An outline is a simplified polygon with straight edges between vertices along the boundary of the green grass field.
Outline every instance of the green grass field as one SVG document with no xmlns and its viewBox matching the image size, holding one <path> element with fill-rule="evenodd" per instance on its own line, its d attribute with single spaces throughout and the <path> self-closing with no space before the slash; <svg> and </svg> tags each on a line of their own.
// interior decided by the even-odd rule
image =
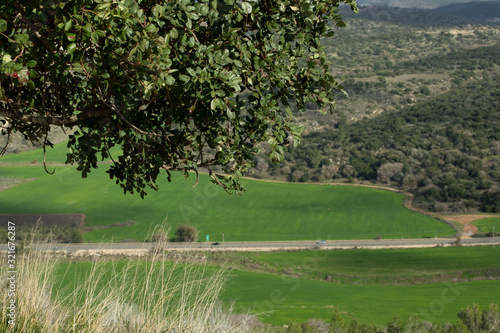
<svg viewBox="0 0 500 333">
<path fill-rule="evenodd" d="M 488 233 L 493 231 L 493 227 L 495 227 L 495 232 L 500 232 L 500 217 L 494 217 L 492 218 L 487 218 L 476 221 L 472 223 L 477 226 L 480 232 Z"/>
<path fill-rule="evenodd" d="M 473 303 L 479 303 L 483 308 L 492 303 L 497 303 L 500 298 L 500 280 L 468 282 L 453 284 L 436 284 L 405 286 L 348 285 L 254 273 L 235 271 L 234 278 L 229 284 L 223 295 L 224 300 L 236 300 L 241 310 L 250 309 L 255 313 L 260 313 L 263 321 L 279 325 L 286 324 L 289 320 L 305 321 L 311 318 L 329 320 L 335 306 L 349 319 L 355 318 L 362 322 L 383 325 L 387 324 L 396 312 L 403 318 L 412 313 L 417 313 L 421 319 L 436 323 L 455 322 L 457 312 Z"/>
<path fill-rule="evenodd" d="M 17 154 L 11 154 L 0 157 L 0 162 L 9 163 L 43 163 L 43 149 L 37 149 Z M 67 154 L 71 151 L 67 147 L 67 142 L 62 142 L 54 145 L 52 149 L 51 147 L 46 147 L 46 162 L 48 165 L 53 164 L 60 164 L 65 163 L 67 159 Z M 120 149 L 115 147 L 111 151 L 113 157 L 117 157 L 120 153 Z"/>
<path fill-rule="evenodd" d="M 145 201 L 134 195 L 124 195 L 120 187 L 113 182 L 105 172 L 107 165 L 103 163 L 84 180 L 73 167 L 49 166 L 49 170 L 56 169 L 55 175 L 47 175 L 40 166 L 16 166 L 12 164 L 0 165 L 0 178 L 22 178 L 37 179 L 0 192 L 0 212 L 10 214 L 86 213 L 86 226 L 108 226 L 133 220 L 135 225 L 94 230 L 85 235 L 86 241 L 119 241 L 125 239 L 143 240 L 155 225 L 166 220 L 173 227 L 181 223 L 195 224 L 202 238 L 209 233 L 211 241 L 221 241 L 223 233 L 226 241 L 247 241 L 321 239 L 366 239 L 378 237 L 389 238 L 412 238 L 442 236 L 453 236 L 454 229 L 436 220 L 403 208 L 404 197 L 400 194 L 382 190 L 358 187 L 309 184 L 281 184 L 261 182 L 253 180 L 242 180 L 248 192 L 238 195 L 229 196 L 221 189 L 213 185 L 207 175 L 201 175 L 199 186 L 192 188 L 196 181 L 194 175 L 185 181 L 182 175 L 175 175 L 172 183 L 168 183 L 165 176 L 159 181 L 160 189 L 157 193 L 151 189 Z M 0 162 L 28 163 L 36 159 L 40 162 L 41 150 L 0 157 Z M 48 150 L 47 161 L 62 163 L 68 150 L 64 142 Z"/>
<path fill-rule="evenodd" d="M 447 283 L 406 286 L 354 285 L 326 282 L 235 270 L 230 273 L 230 278 L 220 298 L 227 303 L 234 302 L 239 312 L 257 313 L 262 321 L 276 325 L 283 325 L 292 320 L 301 322 L 313 318 L 317 318 L 328 321 L 336 306 L 347 319 L 355 318 L 362 322 L 383 325 L 387 324 L 396 312 L 404 318 L 411 313 L 418 313 L 421 319 L 436 323 L 455 322 L 457 312 L 473 303 L 478 303 L 482 308 L 500 299 L 500 280 L 457 283 Z M 55 288 L 70 287 L 79 283 L 91 269 L 90 262 L 79 262 L 77 263 L 60 263 L 58 269 L 59 278 Z M 105 282 L 112 269 L 112 263 L 105 263 L 98 272 L 103 272 L 105 278 L 101 280 Z M 115 265 L 115 270 L 120 270 L 123 264 Z M 209 268 L 203 274 L 209 273 L 214 270 Z M 143 261 L 140 265 L 146 265 Z"/>
<path fill-rule="evenodd" d="M 43 163 L 43 149 L 37 149 L 17 154 L 11 154 L 0 157 L 0 162 L 11 163 L 31 163 L 35 161 L 39 163 Z M 54 144 L 54 148 L 46 147 L 46 163 L 63 163 L 67 160 L 66 154 L 70 151 L 66 146 L 66 141 L 55 145 Z"/>
<path fill-rule="evenodd" d="M 212 241 L 220 241 L 225 234 L 225 241 L 249 241 L 319 239 L 368 239 L 380 236 L 384 238 L 415 238 L 453 235 L 455 231 L 451 227 L 434 219 L 403 208 L 404 197 L 400 194 L 382 190 L 360 187 L 305 184 L 283 184 L 269 183 L 252 180 L 242 180 L 248 191 L 240 195 L 229 196 L 221 189 L 212 184 L 207 175 L 200 175 L 200 182 L 197 187 L 192 188 L 196 181 L 194 175 L 186 180 L 180 175 L 175 175 L 172 183 L 168 183 L 165 177 L 160 180 L 160 191 L 151 191 L 143 201 L 139 196 L 124 195 L 120 187 L 113 182 L 105 172 L 107 165 L 100 165 L 99 169 L 93 171 L 84 180 L 74 168 L 57 166 L 54 176 L 46 174 L 40 166 L 22 167 L 13 167 L 0 166 L 0 178 L 36 178 L 36 180 L 21 184 L 0 193 L 0 212 L 8 214 L 86 213 L 86 226 L 107 226 L 128 221 L 136 221 L 133 226 L 95 230 L 85 234 L 85 240 L 93 242 L 128 239 L 143 240 L 153 226 L 166 220 L 174 226 L 180 223 L 189 223 L 195 225 L 203 236 L 209 234 Z"/>
<path fill-rule="evenodd" d="M 392 249 L 370 250 L 361 249 L 351 250 L 310 250 L 293 252 L 243 253 L 213 254 L 214 259 L 229 260 L 239 268 L 264 272 L 322 280 L 326 278 L 342 283 L 383 284 L 415 284 L 432 283 L 455 280 L 462 281 L 474 280 L 479 276 L 485 276 L 500 277 L 500 247 L 484 247 L 455 247 L 411 249 Z"/>
</svg>

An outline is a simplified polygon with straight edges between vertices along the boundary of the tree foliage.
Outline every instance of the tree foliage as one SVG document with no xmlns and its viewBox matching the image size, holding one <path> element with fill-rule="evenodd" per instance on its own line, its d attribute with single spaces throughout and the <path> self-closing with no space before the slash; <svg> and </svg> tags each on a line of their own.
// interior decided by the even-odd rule
<svg viewBox="0 0 500 333">
<path fill-rule="evenodd" d="M 345 26 L 338 12 L 341 3 L 346 3 L 356 12 L 356 0 L 276 0 L 246 1 L 224 0 L 176 1 L 132 0 L 43 0 L 19 1 L 7 0 L 0 3 L 0 115 L 3 119 L 3 133 L 21 132 L 32 141 L 41 141 L 50 146 L 47 135 L 53 125 L 75 129 L 68 143 L 70 150 L 66 163 L 76 164 L 84 177 L 96 166 L 99 158 L 110 158 L 110 148 L 120 146 L 123 154 L 113 157 L 113 164 L 108 172 L 127 193 L 137 191 L 144 197 L 146 185 L 156 190 L 156 180 L 161 170 L 165 169 L 170 180 L 170 171 L 195 171 L 201 168 L 208 169 L 214 182 L 229 190 L 239 190 L 238 176 L 249 167 L 258 144 L 265 141 L 271 146 L 269 157 L 276 162 L 282 160 L 289 135 L 293 135 L 295 143 L 299 142 L 303 128 L 294 122 L 288 106 L 293 100 L 300 110 L 310 101 L 331 112 L 335 104 L 334 91 L 344 91 L 331 75 L 322 44 L 322 38 L 333 36 L 335 28 Z M 213 167 L 221 166 L 225 175 L 215 175 Z"/>
</svg>

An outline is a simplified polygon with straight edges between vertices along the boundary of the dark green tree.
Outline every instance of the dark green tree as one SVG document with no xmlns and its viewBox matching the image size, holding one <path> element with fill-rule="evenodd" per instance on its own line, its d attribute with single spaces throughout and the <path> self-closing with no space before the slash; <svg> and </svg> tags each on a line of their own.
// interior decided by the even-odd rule
<svg viewBox="0 0 500 333">
<path fill-rule="evenodd" d="M 196 242 L 198 239 L 198 231 L 195 226 L 185 224 L 181 224 L 179 225 L 178 225 L 176 230 L 174 234 L 175 234 L 175 238 L 174 240 L 178 242 Z"/>
<path fill-rule="evenodd" d="M 157 188 L 156 181 L 160 171 L 165 170 L 169 180 L 172 171 L 183 171 L 187 177 L 189 172 L 203 168 L 209 172 L 213 181 L 229 191 L 241 189 L 237 176 L 249 168 L 258 144 L 267 140 L 272 161 L 282 161 L 290 133 L 299 143 L 303 127 L 294 123 L 289 106 L 292 100 L 298 109 L 304 109 L 307 102 L 315 103 L 321 109 L 332 112 L 335 104 L 335 92 L 343 92 L 343 88 L 332 77 L 321 40 L 333 36 L 336 27 L 346 26 L 339 14 L 339 5 L 344 2 L 357 12 L 356 0 L 266 0 L 252 1 L 228 0 L 168 1 L 146 0 L 31 0 L 23 1 L 5 0 L 0 3 L 0 110 L 2 133 L 22 132 L 28 139 L 51 146 L 47 136 L 53 125 L 75 129 L 68 143 L 67 163 L 76 164 L 84 177 L 96 166 L 99 158 L 110 158 L 110 148 L 121 147 L 122 154 L 113 157 L 113 163 L 108 172 L 123 188 L 125 193 L 137 191 L 144 197 L 146 187 Z M 215 175 L 214 167 L 221 167 L 224 175 Z"/>
</svg>

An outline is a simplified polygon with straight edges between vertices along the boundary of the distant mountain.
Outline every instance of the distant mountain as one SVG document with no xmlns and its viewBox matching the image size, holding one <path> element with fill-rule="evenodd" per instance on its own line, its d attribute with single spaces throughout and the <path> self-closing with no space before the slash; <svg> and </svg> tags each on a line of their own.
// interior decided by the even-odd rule
<svg viewBox="0 0 500 333">
<path fill-rule="evenodd" d="M 363 19 L 376 21 L 422 28 L 431 27 L 452 27 L 479 23 L 475 20 L 432 10 L 411 8 L 388 7 L 380 6 L 369 6 L 367 7 L 360 7 L 359 13 L 355 14 L 348 10 L 343 11 L 342 14 L 346 21 L 354 19 Z"/>
<path fill-rule="evenodd" d="M 458 4 L 453 4 L 442 7 L 435 9 L 435 12 L 462 17 L 468 19 L 484 21 L 500 24 L 500 2 L 468 2 L 470 3 Z"/>
<path fill-rule="evenodd" d="M 463 4 L 471 1 L 469 0 L 410 0 L 412 1 L 406 0 L 358 0 L 358 4 L 361 6 L 383 6 L 390 7 L 413 8 L 421 8 L 432 9 L 445 6 L 457 4 Z M 480 0 L 483 2 L 498 3 L 498 0 Z"/>
<path fill-rule="evenodd" d="M 359 14 L 355 14 L 346 7 L 342 7 L 342 15 L 346 20 L 357 19 L 364 19 L 395 24 L 425 28 L 426 27 L 452 27 L 468 25 L 500 25 L 500 2 L 490 2 L 480 1 L 448 5 L 433 9 L 394 7 L 388 5 L 395 2 L 390 0 L 382 1 L 367 1 L 381 3 L 380 5 L 360 6 Z"/>
</svg>

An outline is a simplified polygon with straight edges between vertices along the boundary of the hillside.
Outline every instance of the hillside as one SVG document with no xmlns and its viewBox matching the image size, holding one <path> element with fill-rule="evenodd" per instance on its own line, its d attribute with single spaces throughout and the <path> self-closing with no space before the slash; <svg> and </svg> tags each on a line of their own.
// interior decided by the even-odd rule
<svg viewBox="0 0 500 333">
<path fill-rule="evenodd" d="M 417 28 L 408 25 L 387 23 L 366 19 L 350 19 L 348 28 L 338 32 L 336 37 L 326 45 L 336 72 L 346 78 L 342 83 L 350 98 L 339 95 L 337 111 L 333 116 L 321 116 L 315 112 L 314 105 L 304 114 L 297 113 L 297 117 L 306 125 L 306 136 L 298 148 L 290 147 L 285 160 L 280 166 L 271 164 L 265 154 L 255 158 L 254 177 L 281 179 L 305 182 L 319 182 L 338 181 L 386 184 L 410 191 L 416 195 L 416 204 L 423 208 L 443 212 L 499 212 L 498 195 L 500 184 L 498 158 L 500 149 L 497 136 L 499 120 L 498 76 L 500 72 L 500 29 L 493 27 L 471 26 L 452 28 L 437 27 Z M 457 111 L 443 116 L 439 110 Z M 412 113 L 422 114 L 420 118 L 412 117 Z"/>
<path fill-rule="evenodd" d="M 461 86 L 446 93 L 426 100 L 397 112 L 385 113 L 374 118 L 362 120 L 349 125 L 341 124 L 333 131 L 310 133 L 299 148 L 291 148 L 286 158 L 291 164 L 304 165 L 300 180 L 351 179 L 366 180 L 400 187 L 413 192 L 417 203 L 430 210 L 445 211 L 469 211 L 500 212 L 500 112 L 500 82 L 494 78 L 484 78 Z"/>
<path fill-rule="evenodd" d="M 405 0 L 358 0 L 358 4 L 364 6 L 384 6 L 388 7 L 419 8 L 425 8 L 430 9 L 450 5 L 467 3 L 471 0 L 413 0 L 409 1 Z M 483 0 L 481 1 L 476 1 L 483 3 L 494 2 L 497 0 Z"/>
<path fill-rule="evenodd" d="M 452 4 L 446 6 L 440 7 L 435 10 L 436 12 L 451 15 L 457 16 L 469 19 L 476 20 L 484 24 L 500 24 L 500 3 L 496 2 L 472 2 L 468 3 Z"/>
<path fill-rule="evenodd" d="M 345 9 L 342 14 L 346 19 L 353 20 L 364 19 L 379 22 L 383 22 L 405 26 L 409 26 L 422 28 L 431 27 L 450 27 L 461 26 L 469 24 L 480 24 L 478 19 L 470 17 L 464 17 L 450 13 L 446 11 L 441 11 L 424 9 L 378 6 L 362 6 L 358 14 L 353 14 L 351 10 Z M 497 24 L 493 21 L 486 21 L 490 24 Z"/>
</svg>

